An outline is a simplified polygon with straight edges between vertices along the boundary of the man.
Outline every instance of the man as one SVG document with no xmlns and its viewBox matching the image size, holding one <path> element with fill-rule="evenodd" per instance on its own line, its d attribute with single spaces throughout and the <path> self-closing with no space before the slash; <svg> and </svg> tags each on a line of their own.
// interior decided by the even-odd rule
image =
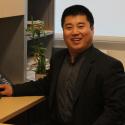
<svg viewBox="0 0 125 125">
<path fill-rule="evenodd" d="M 66 44 L 68 49 L 61 50 L 61 51 L 53 55 L 51 61 L 49 74 L 43 80 L 33 81 L 23 84 L 13 85 L 12 86 L 5 84 L 0 86 L 0 88 L 3 88 L 4 90 L 0 92 L 1 95 L 12 96 L 35 95 L 45 95 L 49 103 L 48 107 L 50 112 L 50 121 L 49 125 L 53 124 L 56 125 L 122 125 L 125 115 L 125 75 L 123 66 L 121 62 L 113 58 L 108 56 L 97 49 L 92 44 L 94 32 L 94 19 L 92 13 L 85 7 L 81 5 L 74 5 L 65 9 L 63 13 L 61 22 L 62 24 L 64 40 Z"/>
</svg>

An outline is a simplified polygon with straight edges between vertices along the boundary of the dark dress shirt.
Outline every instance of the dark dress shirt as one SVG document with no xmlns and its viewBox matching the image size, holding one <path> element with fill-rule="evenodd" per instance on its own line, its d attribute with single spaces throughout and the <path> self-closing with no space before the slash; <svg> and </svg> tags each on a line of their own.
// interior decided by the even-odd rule
<svg viewBox="0 0 125 125">
<path fill-rule="evenodd" d="M 60 72 L 59 75 L 57 86 L 57 95 L 56 93 L 57 99 L 57 109 L 58 119 L 62 120 L 64 123 L 68 123 L 68 122 L 72 121 L 72 119 L 73 105 L 75 101 L 75 97 L 77 96 L 77 93 L 79 90 L 80 85 L 78 84 L 77 79 L 79 75 L 80 68 L 83 63 L 84 59 L 84 55 L 85 53 L 86 52 L 82 53 L 78 56 L 75 59 L 73 63 L 71 63 L 71 59 L 68 53 L 66 56 L 65 56 L 63 64 Z"/>
</svg>

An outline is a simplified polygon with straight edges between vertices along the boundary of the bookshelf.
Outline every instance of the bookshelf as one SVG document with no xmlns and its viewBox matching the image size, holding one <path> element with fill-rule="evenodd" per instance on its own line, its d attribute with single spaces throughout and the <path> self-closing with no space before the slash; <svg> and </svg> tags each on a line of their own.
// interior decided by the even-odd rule
<svg viewBox="0 0 125 125">
<path fill-rule="evenodd" d="M 40 40 L 33 41 L 30 36 L 26 36 L 27 46 L 27 48 L 31 48 L 29 47 L 36 42 L 37 45 L 37 42 L 42 42 L 43 46 L 47 48 L 45 53 L 46 57 L 46 59 L 47 57 L 49 61 L 51 57 L 53 43 L 54 35 L 54 0 L 28 0 L 27 3 L 27 18 L 26 16 L 27 21 L 26 21 L 27 23 L 32 20 L 31 18 L 33 18 L 34 21 L 40 20 L 44 21 L 45 25 L 45 34 L 46 34 L 43 38 L 42 34 L 39 39 Z M 28 66 L 33 64 L 34 63 L 32 59 L 33 58 L 28 55 L 30 55 L 30 51 L 31 50 L 27 49 L 27 64 Z M 29 74 L 31 74 L 31 76 L 32 78 L 33 73 L 30 68 L 27 68 L 27 76 L 30 77 Z M 34 76 L 33 79 L 30 80 L 34 80 Z M 28 78 L 26 79 L 30 79 L 31 78 Z"/>
</svg>

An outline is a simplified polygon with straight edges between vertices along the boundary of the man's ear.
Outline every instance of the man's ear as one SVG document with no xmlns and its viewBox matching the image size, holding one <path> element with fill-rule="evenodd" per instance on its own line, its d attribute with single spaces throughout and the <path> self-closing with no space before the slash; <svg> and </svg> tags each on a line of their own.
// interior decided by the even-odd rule
<svg viewBox="0 0 125 125">
<path fill-rule="evenodd" d="M 90 26 L 91 30 L 95 31 L 94 30 L 94 26 Z"/>
</svg>

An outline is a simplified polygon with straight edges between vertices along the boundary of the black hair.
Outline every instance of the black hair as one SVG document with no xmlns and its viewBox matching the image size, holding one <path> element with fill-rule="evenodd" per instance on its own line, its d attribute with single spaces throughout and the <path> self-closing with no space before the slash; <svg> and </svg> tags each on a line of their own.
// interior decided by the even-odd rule
<svg viewBox="0 0 125 125">
<path fill-rule="evenodd" d="M 63 29 L 64 22 L 66 17 L 72 15 L 74 16 L 79 15 L 85 15 L 86 16 L 88 21 L 89 21 L 90 25 L 90 27 L 93 27 L 94 25 L 94 18 L 92 14 L 89 9 L 82 5 L 73 5 L 65 9 L 62 15 L 61 21 L 61 25 Z"/>
</svg>

